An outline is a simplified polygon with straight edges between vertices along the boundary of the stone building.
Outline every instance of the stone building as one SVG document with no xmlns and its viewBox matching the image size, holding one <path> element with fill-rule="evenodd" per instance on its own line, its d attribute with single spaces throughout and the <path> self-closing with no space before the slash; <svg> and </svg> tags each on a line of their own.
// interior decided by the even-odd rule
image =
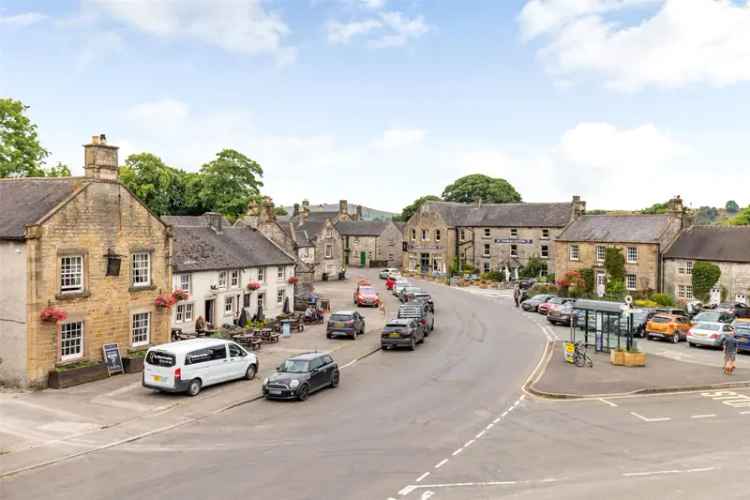
<svg viewBox="0 0 750 500">
<path fill-rule="evenodd" d="M 103 134 L 85 145 L 85 177 L 0 179 L 0 271 L 0 381 L 7 384 L 45 386 L 49 372 L 67 364 L 83 361 L 102 362 L 102 344 L 117 343 L 123 355 L 132 350 L 142 350 L 151 345 L 168 341 L 170 337 L 170 312 L 154 305 L 158 295 L 172 293 L 172 278 L 170 265 L 171 239 L 168 227 L 118 181 L 118 148 L 107 144 Z M 44 322 L 40 315 L 49 308 L 64 312 L 65 320 Z"/>
<path fill-rule="evenodd" d="M 521 267 L 528 265 L 530 257 L 538 257 L 547 263 L 548 272 L 555 272 L 552 246 L 556 238 L 565 226 L 585 211 L 585 203 L 577 196 L 569 203 L 546 203 L 466 204 L 447 202 L 427 202 L 404 226 L 404 240 L 407 246 L 403 258 L 403 268 L 424 272 L 448 272 L 454 259 L 475 266 L 482 272 L 507 270 L 514 276 Z"/>
<path fill-rule="evenodd" d="M 294 284 L 289 280 L 295 276 L 295 259 L 256 229 L 229 226 L 220 214 L 207 214 L 200 217 L 163 217 L 164 221 L 171 225 L 174 235 L 174 253 L 173 262 L 174 288 L 188 291 L 188 299 L 179 302 L 173 307 L 172 325 L 186 332 L 194 332 L 197 317 L 201 317 L 208 323 L 218 327 L 224 324 L 232 324 L 244 308 L 247 319 L 258 318 L 274 318 L 285 310 L 293 310 Z"/>
<path fill-rule="evenodd" d="M 620 248 L 625 258 L 625 286 L 628 291 L 661 291 L 661 259 L 664 252 L 675 240 L 686 223 L 682 202 L 678 197 L 670 201 L 670 213 L 658 215 L 582 215 L 568 225 L 557 238 L 554 248 L 554 258 L 557 277 L 567 272 L 590 268 L 594 270 L 595 280 L 595 290 L 598 295 L 603 295 L 606 288 L 607 278 L 604 266 L 607 248 L 613 247 Z"/>
<path fill-rule="evenodd" d="M 742 226 L 694 226 L 684 230 L 665 253 L 663 259 L 663 290 L 682 300 L 693 300 L 692 273 L 693 265 L 697 262 L 710 262 L 715 264 L 721 269 L 721 277 L 710 293 L 710 302 L 715 304 L 721 302 L 723 293 L 726 299 L 748 304 L 750 296 L 750 227 Z"/>
<path fill-rule="evenodd" d="M 391 221 L 384 222 L 356 220 L 357 221 L 339 221 L 335 225 L 343 241 L 343 254 L 347 266 L 360 267 L 400 267 L 402 259 L 402 247 L 403 235 L 401 230 Z"/>
</svg>

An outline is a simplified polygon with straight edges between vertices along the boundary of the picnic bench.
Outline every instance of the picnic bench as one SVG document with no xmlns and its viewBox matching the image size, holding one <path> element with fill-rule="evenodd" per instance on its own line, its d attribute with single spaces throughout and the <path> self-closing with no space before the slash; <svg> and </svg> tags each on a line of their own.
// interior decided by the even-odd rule
<svg viewBox="0 0 750 500">
<path fill-rule="evenodd" d="M 262 339 L 251 332 L 249 333 L 245 333 L 237 334 L 232 336 L 233 340 L 242 346 L 250 350 L 255 351 L 260 350 L 263 343 Z"/>
</svg>

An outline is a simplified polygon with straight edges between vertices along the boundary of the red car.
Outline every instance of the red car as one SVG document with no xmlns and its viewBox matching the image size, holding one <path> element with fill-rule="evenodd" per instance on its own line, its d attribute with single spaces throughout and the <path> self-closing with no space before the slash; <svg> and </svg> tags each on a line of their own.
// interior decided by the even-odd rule
<svg viewBox="0 0 750 500">
<path fill-rule="evenodd" d="M 544 303 L 539 305 L 537 312 L 544 315 L 548 314 L 550 310 L 554 309 L 564 304 L 572 301 L 572 299 L 566 298 L 557 297 L 553 297 Z"/>
<path fill-rule="evenodd" d="M 389 276 L 386 280 L 386 286 L 387 290 L 392 290 L 394 286 L 396 281 L 393 277 Z"/>
<path fill-rule="evenodd" d="M 380 304 L 380 297 L 374 288 L 368 283 L 366 284 L 359 284 L 354 294 L 354 303 L 358 306 L 371 306 L 378 307 Z"/>
</svg>

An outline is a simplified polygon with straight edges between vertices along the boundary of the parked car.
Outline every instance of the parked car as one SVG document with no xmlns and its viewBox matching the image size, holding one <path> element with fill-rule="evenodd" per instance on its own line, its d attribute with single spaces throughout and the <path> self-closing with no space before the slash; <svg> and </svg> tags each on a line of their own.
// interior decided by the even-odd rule
<svg viewBox="0 0 750 500">
<path fill-rule="evenodd" d="M 268 399 L 297 399 L 304 401 L 312 393 L 326 387 L 337 388 L 340 378 L 339 367 L 330 354 L 314 352 L 297 355 L 286 360 L 277 368 L 276 372 L 264 380 L 262 388 L 263 395 Z"/>
<path fill-rule="evenodd" d="M 536 311 L 541 314 L 546 315 L 553 309 L 562 305 L 570 302 L 574 302 L 574 299 L 571 298 L 553 297 L 546 302 L 539 305 Z"/>
<path fill-rule="evenodd" d="M 185 392 L 191 396 L 197 396 L 204 387 L 232 380 L 244 378 L 249 380 L 254 378 L 258 370 L 258 361 L 256 356 L 234 342 L 212 338 L 198 338 L 159 345 L 149 348 L 144 359 L 144 368 L 142 382 L 144 387 L 167 392 Z"/>
<path fill-rule="evenodd" d="M 385 350 L 396 347 L 407 347 L 411 350 L 415 350 L 417 344 L 424 342 L 425 336 L 425 331 L 416 318 L 404 318 L 402 319 L 395 319 L 388 322 L 385 326 L 381 335 L 381 347 Z"/>
<path fill-rule="evenodd" d="M 658 313 L 663 314 L 682 316 L 686 316 L 686 312 L 683 309 L 670 307 L 659 307 L 654 310 Z"/>
<path fill-rule="evenodd" d="M 380 303 L 380 297 L 374 287 L 373 287 L 369 283 L 365 284 L 359 284 L 353 295 L 354 304 L 359 307 L 364 306 L 378 307 Z"/>
<path fill-rule="evenodd" d="M 722 347 L 728 334 L 735 329 L 731 325 L 721 322 L 703 322 L 692 326 L 688 332 L 687 337 L 688 346 L 693 347 L 697 345 L 705 345 L 715 347 Z"/>
<path fill-rule="evenodd" d="M 403 278 L 400 278 L 395 281 L 393 288 L 393 295 L 397 297 L 400 295 L 401 289 L 411 285 L 411 283 L 407 280 Z"/>
<path fill-rule="evenodd" d="M 734 314 L 736 318 L 750 319 L 750 308 L 747 304 L 737 303 L 734 308 Z"/>
<path fill-rule="evenodd" d="M 685 316 L 671 314 L 659 313 L 650 319 L 646 325 L 646 336 L 648 340 L 659 338 L 672 341 L 673 343 L 677 343 L 687 337 L 687 333 L 691 326 L 689 319 Z"/>
<path fill-rule="evenodd" d="M 700 323 L 730 323 L 734 320 L 734 316 L 728 312 L 720 310 L 707 310 L 699 313 L 692 318 L 692 325 L 695 326 Z"/>
<path fill-rule="evenodd" d="M 653 316 L 657 314 L 656 310 L 647 308 L 642 308 L 640 309 L 633 309 L 632 311 L 633 325 L 632 323 L 633 331 L 633 335 L 643 338 L 646 336 L 646 326 L 648 322 Z"/>
<path fill-rule="evenodd" d="M 418 321 L 419 325 L 423 330 L 425 338 L 434 330 L 434 315 L 427 304 L 419 302 L 412 302 L 410 303 L 404 304 L 399 307 L 397 318 L 400 319 L 414 319 Z"/>
<path fill-rule="evenodd" d="M 326 329 L 326 337 L 330 339 L 339 334 L 350 336 L 352 339 L 356 339 L 357 335 L 361 335 L 365 333 L 365 320 L 360 313 L 353 311 L 340 311 L 332 314 L 329 318 Z"/>
<path fill-rule="evenodd" d="M 733 325 L 735 329 L 735 336 L 737 343 L 737 350 L 746 352 L 750 351 L 750 320 L 742 318 L 743 319 L 736 319 Z"/>
<path fill-rule="evenodd" d="M 522 302 L 521 305 L 524 311 L 531 312 L 537 311 L 538 307 L 549 300 L 555 296 L 548 294 L 538 294 Z"/>
<path fill-rule="evenodd" d="M 401 289 L 401 291 L 399 295 L 399 299 L 401 303 L 405 303 L 410 301 L 414 299 L 415 294 L 422 291 L 422 289 L 418 287 L 412 286 L 408 286 Z"/>
<path fill-rule="evenodd" d="M 417 302 L 422 302 L 427 304 L 432 312 L 434 313 L 435 309 L 434 305 L 434 301 L 429 293 L 424 291 L 421 291 L 414 294 L 413 300 Z"/>
<path fill-rule="evenodd" d="M 547 315 L 547 320 L 551 323 L 557 325 L 561 325 L 570 326 L 573 315 L 573 302 L 568 302 L 555 307 L 550 310 Z"/>
<path fill-rule="evenodd" d="M 386 268 L 381 271 L 380 270 L 379 277 L 381 279 L 387 279 L 391 273 L 397 273 L 400 271 L 396 268 Z"/>
</svg>

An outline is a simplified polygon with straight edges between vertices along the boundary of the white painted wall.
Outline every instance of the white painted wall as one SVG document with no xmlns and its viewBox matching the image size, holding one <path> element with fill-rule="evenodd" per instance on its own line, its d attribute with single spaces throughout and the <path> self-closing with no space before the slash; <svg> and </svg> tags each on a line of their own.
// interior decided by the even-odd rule
<svg viewBox="0 0 750 500">
<path fill-rule="evenodd" d="M 247 268 L 241 270 L 239 287 L 231 287 L 231 270 L 227 270 L 227 287 L 218 289 L 220 271 L 206 271 L 190 273 L 191 277 L 191 289 L 189 299 L 178 303 L 172 309 L 172 327 L 179 328 L 188 333 L 195 332 L 195 321 L 199 315 L 206 319 L 205 302 L 210 299 L 214 299 L 215 326 L 219 327 L 227 322 L 231 324 L 245 302 L 245 296 L 249 296 L 249 307 L 247 311 L 248 319 L 252 318 L 258 311 L 258 295 L 264 294 L 264 312 L 266 320 L 274 318 L 283 312 L 283 301 L 277 304 L 277 295 L 279 290 L 284 290 L 285 296 L 289 298 L 289 308 L 293 310 L 294 300 L 294 285 L 288 283 L 288 279 L 295 275 L 294 265 L 283 266 L 283 277 L 277 278 L 278 266 L 269 266 L 264 268 L 264 280 L 258 280 L 259 268 Z M 177 321 L 178 305 L 193 303 L 193 315 L 191 321 Z M 225 312 L 225 303 L 226 297 L 234 297 L 234 308 L 232 312 Z M 174 288 L 180 288 L 181 280 L 181 273 L 174 272 Z M 261 286 L 258 290 L 252 291 L 248 290 L 247 285 L 251 282 L 260 282 Z"/>
<path fill-rule="evenodd" d="M 27 356 L 26 323 L 27 306 L 26 302 L 27 280 L 27 259 L 25 242 L 0 241 L 0 308 L 0 380 L 3 384 L 24 386 L 27 382 Z"/>
</svg>

